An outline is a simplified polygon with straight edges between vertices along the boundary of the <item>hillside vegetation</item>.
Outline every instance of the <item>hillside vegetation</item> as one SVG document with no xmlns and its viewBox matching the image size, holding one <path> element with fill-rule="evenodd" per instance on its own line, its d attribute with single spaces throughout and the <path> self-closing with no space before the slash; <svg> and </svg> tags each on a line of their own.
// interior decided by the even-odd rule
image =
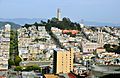
<svg viewBox="0 0 120 78">
<path fill-rule="evenodd" d="M 20 25 L 18 24 L 16 24 L 12 22 L 1 22 L 0 20 L 0 29 L 5 28 L 3 27 L 7 24 L 10 24 L 12 27 L 12 29 L 16 29 L 20 28 Z"/>
</svg>

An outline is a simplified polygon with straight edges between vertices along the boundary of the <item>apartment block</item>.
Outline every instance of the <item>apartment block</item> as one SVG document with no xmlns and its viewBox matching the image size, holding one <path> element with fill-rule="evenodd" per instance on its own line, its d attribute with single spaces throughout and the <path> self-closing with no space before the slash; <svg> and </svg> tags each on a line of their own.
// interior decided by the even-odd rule
<svg viewBox="0 0 120 78">
<path fill-rule="evenodd" d="M 57 74 L 64 73 L 70 73 L 68 72 L 73 71 L 73 53 L 74 53 L 73 49 L 69 48 L 68 50 L 60 49 L 55 49 L 54 52 L 53 65 L 53 73 Z"/>
<path fill-rule="evenodd" d="M 10 41 L 10 35 L 11 25 L 7 24 L 7 26 L 6 24 L 3 30 L 1 30 L 0 35 L 0 70 L 7 70 L 8 68 L 8 63 L 9 55 Z"/>
</svg>

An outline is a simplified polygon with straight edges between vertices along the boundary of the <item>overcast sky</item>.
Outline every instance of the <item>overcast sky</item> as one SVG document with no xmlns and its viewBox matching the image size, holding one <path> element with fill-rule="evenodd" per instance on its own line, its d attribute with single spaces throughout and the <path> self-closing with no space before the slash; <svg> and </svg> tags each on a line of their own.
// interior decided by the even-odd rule
<svg viewBox="0 0 120 78">
<path fill-rule="evenodd" d="M 62 13 L 62 17 L 68 17 L 73 20 L 76 21 L 82 19 L 90 21 L 108 22 L 115 23 L 120 23 L 120 0 L 0 0 L 0 18 L 51 18 L 56 16 L 56 9 L 59 8 L 61 9 Z"/>
</svg>

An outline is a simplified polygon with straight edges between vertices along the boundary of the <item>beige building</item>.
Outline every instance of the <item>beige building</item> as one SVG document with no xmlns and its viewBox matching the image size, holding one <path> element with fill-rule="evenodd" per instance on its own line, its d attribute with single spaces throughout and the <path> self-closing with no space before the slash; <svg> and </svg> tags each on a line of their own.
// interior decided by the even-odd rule
<svg viewBox="0 0 120 78">
<path fill-rule="evenodd" d="M 107 51 L 102 47 L 100 47 L 96 49 L 97 54 L 98 53 L 105 52 Z"/>
<path fill-rule="evenodd" d="M 7 26 L 6 24 L 3 30 L 3 31 L 0 32 L 0 70 L 7 70 L 8 68 L 8 63 L 9 55 L 10 41 L 10 35 L 11 25 L 7 24 Z"/>
<path fill-rule="evenodd" d="M 83 53 L 91 53 L 95 51 L 98 47 L 101 47 L 101 45 L 97 43 L 86 42 L 88 43 L 82 43 L 82 49 Z"/>
<path fill-rule="evenodd" d="M 54 49 L 54 53 L 53 64 L 53 73 L 57 74 L 62 73 L 70 73 L 68 72 L 73 71 L 73 53 L 74 53 L 73 49 L 66 50 L 62 49 L 56 49 L 55 51 Z"/>
</svg>

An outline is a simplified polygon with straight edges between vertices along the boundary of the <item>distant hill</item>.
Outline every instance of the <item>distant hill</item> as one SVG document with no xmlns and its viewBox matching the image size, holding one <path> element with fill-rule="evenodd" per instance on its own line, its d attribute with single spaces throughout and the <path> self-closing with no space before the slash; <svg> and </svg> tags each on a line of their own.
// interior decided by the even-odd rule
<svg viewBox="0 0 120 78">
<path fill-rule="evenodd" d="M 5 28 L 3 27 L 7 24 L 10 24 L 12 27 L 12 29 L 16 29 L 20 28 L 21 25 L 13 23 L 14 22 L 1 22 L 0 20 L 0 29 Z"/>
<path fill-rule="evenodd" d="M 40 20 L 46 21 L 46 19 L 40 18 L 16 18 L 10 19 L 0 18 L 0 21 L 7 22 L 5 21 L 9 22 L 13 22 L 20 25 L 23 25 L 27 23 L 28 24 L 32 24 L 36 22 L 38 22 L 38 23 L 42 21 Z"/>
<path fill-rule="evenodd" d="M 111 23 L 101 22 L 87 21 L 85 21 L 84 24 L 88 26 L 110 26 L 119 27 L 120 25 L 120 24 L 115 23 Z"/>
<path fill-rule="evenodd" d="M 11 18 L 13 19 L 0 18 L 0 21 L 5 22 L 11 22 L 21 25 L 23 25 L 27 23 L 28 24 L 32 24 L 36 22 L 38 22 L 38 23 L 42 21 L 40 20 L 45 21 L 47 21 L 47 19 L 43 18 Z M 111 26 L 120 27 L 120 22 L 119 24 L 111 23 L 107 22 L 109 23 L 103 22 L 89 21 L 84 21 L 84 24 L 87 26 Z"/>
</svg>

